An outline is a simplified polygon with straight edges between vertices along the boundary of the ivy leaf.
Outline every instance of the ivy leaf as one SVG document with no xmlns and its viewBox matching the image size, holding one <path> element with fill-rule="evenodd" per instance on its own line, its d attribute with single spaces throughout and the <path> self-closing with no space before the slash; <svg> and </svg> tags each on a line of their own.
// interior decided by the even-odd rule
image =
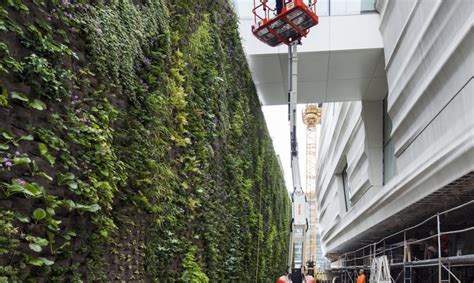
<svg viewBox="0 0 474 283">
<path fill-rule="evenodd" d="M 47 107 L 45 103 L 37 99 L 34 99 L 33 101 L 28 104 L 31 108 L 41 111 L 42 111 L 46 109 L 47 109 Z"/>
<path fill-rule="evenodd" d="M 33 219 L 35 219 L 37 221 L 44 219 L 46 216 L 46 212 L 45 210 L 41 208 L 38 208 L 34 210 L 33 215 Z"/>
<path fill-rule="evenodd" d="M 22 93 L 16 92 L 12 91 L 14 92 L 11 92 L 11 97 L 14 99 L 16 99 L 24 102 L 28 102 L 29 100 L 27 96 Z"/>
<path fill-rule="evenodd" d="M 36 252 L 40 252 L 42 251 L 42 247 L 39 245 L 35 243 L 30 243 L 29 246 L 30 249 Z"/>
</svg>

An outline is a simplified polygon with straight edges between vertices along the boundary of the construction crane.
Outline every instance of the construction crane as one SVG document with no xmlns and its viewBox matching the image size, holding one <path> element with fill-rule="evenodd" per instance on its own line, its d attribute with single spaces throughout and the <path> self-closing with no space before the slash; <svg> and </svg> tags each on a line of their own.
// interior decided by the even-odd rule
<svg viewBox="0 0 474 283">
<path fill-rule="evenodd" d="M 297 69 L 298 65 L 297 46 L 301 43 L 301 39 L 307 36 L 310 28 L 318 24 L 318 17 L 316 13 L 316 2 L 310 0 L 306 5 L 303 0 L 275 0 L 273 7 L 269 6 L 268 0 L 254 0 L 254 6 L 253 11 L 255 24 L 252 27 L 253 34 L 261 41 L 271 46 L 277 46 L 283 44 L 288 45 L 288 117 L 290 124 L 291 152 L 291 162 L 293 185 L 293 191 L 291 195 L 292 203 L 292 218 L 290 226 L 290 239 L 288 263 L 289 270 L 289 276 L 283 276 L 277 281 L 282 282 L 305 283 L 315 282 L 314 278 L 310 276 L 305 277 L 304 247 L 306 234 L 308 227 L 308 220 L 306 216 L 307 204 L 306 197 L 301 185 L 296 129 L 297 115 L 297 82 L 298 74 Z"/>
<path fill-rule="evenodd" d="M 306 261 L 308 266 L 308 274 L 313 275 L 313 277 L 315 273 L 316 253 L 317 245 L 316 241 L 317 237 L 317 224 L 318 220 L 317 215 L 316 187 L 317 146 L 318 136 L 317 125 L 320 124 L 321 116 L 321 108 L 316 105 L 307 105 L 303 113 L 303 120 L 306 126 L 306 193 L 308 205 L 308 209 L 309 227 L 306 239 L 305 250 Z"/>
</svg>

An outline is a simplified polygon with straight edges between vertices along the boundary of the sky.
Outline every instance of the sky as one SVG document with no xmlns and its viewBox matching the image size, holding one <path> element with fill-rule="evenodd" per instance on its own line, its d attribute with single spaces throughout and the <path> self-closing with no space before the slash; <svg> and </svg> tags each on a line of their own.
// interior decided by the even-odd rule
<svg viewBox="0 0 474 283">
<path fill-rule="evenodd" d="M 293 191 L 291 165 L 291 159 L 290 130 L 288 118 L 288 109 L 287 105 L 279 105 L 277 106 L 262 106 L 263 111 L 270 136 L 271 136 L 276 153 L 280 158 L 282 165 L 287 189 L 291 192 Z M 299 114 L 297 124 L 297 136 L 299 157 L 301 181 L 304 191 L 305 189 L 306 155 L 306 126 L 303 121 L 302 117 L 302 113 L 306 105 L 298 105 L 297 110 Z"/>
</svg>

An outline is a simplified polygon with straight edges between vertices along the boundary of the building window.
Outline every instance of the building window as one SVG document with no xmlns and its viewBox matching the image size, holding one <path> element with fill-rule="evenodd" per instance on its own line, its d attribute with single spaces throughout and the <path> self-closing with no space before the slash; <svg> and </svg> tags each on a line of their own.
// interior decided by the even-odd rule
<svg viewBox="0 0 474 283">
<path fill-rule="evenodd" d="M 385 184 L 390 180 L 391 180 L 396 173 L 397 172 L 395 154 L 394 156 L 395 151 L 394 144 L 391 138 L 392 125 L 392 121 L 388 113 L 387 97 L 385 97 L 383 105 L 383 184 Z"/>
<path fill-rule="evenodd" d="M 347 172 L 347 165 L 346 165 L 343 170 L 341 174 L 342 180 L 344 197 L 346 213 L 350 208 L 351 206 L 350 197 L 350 189 Z"/>
</svg>

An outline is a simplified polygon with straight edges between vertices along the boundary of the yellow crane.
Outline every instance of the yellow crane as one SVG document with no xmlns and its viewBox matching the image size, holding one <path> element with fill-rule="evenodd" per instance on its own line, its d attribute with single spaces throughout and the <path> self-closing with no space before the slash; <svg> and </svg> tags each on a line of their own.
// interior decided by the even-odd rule
<svg viewBox="0 0 474 283">
<path fill-rule="evenodd" d="M 316 183 L 317 179 L 316 173 L 317 169 L 317 150 L 319 137 L 318 134 L 318 125 L 320 124 L 321 116 L 321 108 L 316 105 L 307 105 L 303 113 L 303 120 L 306 126 L 306 188 L 305 192 L 307 197 L 308 213 L 308 219 L 309 225 L 306 239 L 305 250 L 305 257 L 308 264 L 308 273 L 314 276 L 315 272 L 316 256 L 317 243 L 316 242 L 318 217 L 317 214 Z"/>
</svg>

